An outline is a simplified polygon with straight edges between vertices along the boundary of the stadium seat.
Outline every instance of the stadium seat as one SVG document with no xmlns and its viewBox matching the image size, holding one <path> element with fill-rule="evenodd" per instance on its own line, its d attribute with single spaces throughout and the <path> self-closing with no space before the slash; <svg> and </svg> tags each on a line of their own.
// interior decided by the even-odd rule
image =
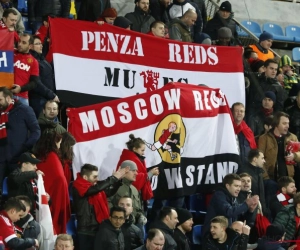
<svg viewBox="0 0 300 250">
<path fill-rule="evenodd" d="M 29 34 L 32 34 L 31 28 L 29 26 L 28 18 L 26 17 L 22 17 L 22 20 L 25 28 L 25 32 Z"/>
<path fill-rule="evenodd" d="M 263 30 L 268 32 L 274 35 L 274 40 L 281 41 L 287 41 L 292 42 L 294 41 L 294 37 L 285 36 L 282 29 L 279 25 L 272 23 L 265 23 L 263 26 Z"/>
<path fill-rule="evenodd" d="M 193 244 L 200 245 L 201 243 L 201 237 L 202 225 L 195 225 L 193 228 Z"/>
<path fill-rule="evenodd" d="M 293 47 L 292 54 L 292 58 L 294 62 L 300 62 L 300 47 L 295 47 L 294 49 Z"/>
<path fill-rule="evenodd" d="M 154 201 L 154 197 L 153 199 L 151 199 L 147 202 L 149 202 L 147 207 L 149 208 L 147 209 L 151 209 Z"/>
<path fill-rule="evenodd" d="M 28 11 L 27 4 L 27 0 L 18 0 L 18 4 L 17 8 L 23 15 L 23 13 L 27 13 Z"/>
<path fill-rule="evenodd" d="M 193 194 L 195 195 L 191 195 L 190 198 L 189 208 L 191 212 L 201 213 L 206 214 L 205 196 L 201 194 Z"/>
<path fill-rule="evenodd" d="M 75 214 L 72 214 L 70 219 L 67 224 L 67 234 L 68 234 L 74 237 L 75 236 L 76 236 L 77 221 L 76 218 Z"/>
<path fill-rule="evenodd" d="M 7 180 L 7 176 L 3 181 L 2 192 L 2 196 L 7 197 L 8 195 L 8 191 Z"/>
<path fill-rule="evenodd" d="M 300 42 L 300 27 L 298 26 L 292 25 L 290 25 L 285 28 L 286 34 L 286 36 L 290 37 L 294 37 L 294 41 L 296 42 Z"/>
<path fill-rule="evenodd" d="M 242 25 L 244 26 L 254 34 L 258 37 L 259 37 L 261 33 L 262 33 L 261 28 L 259 24 L 253 21 L 242 21 Z"/>
</svg>

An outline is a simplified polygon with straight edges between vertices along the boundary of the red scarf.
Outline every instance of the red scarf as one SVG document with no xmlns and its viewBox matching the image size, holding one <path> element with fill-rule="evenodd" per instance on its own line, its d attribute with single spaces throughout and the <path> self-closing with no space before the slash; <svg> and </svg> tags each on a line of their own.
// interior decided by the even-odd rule
<svg viewBox="0 0 300 250">
<path fill-rule="evenodd" d="M 250 145 L 251 150 L 252 149 L 256 149 L 257 147 L 255 140 L 254 135 L 252 131 L 248 126 L 245 121 L 242 121 L 240 125 L 238 125 L 234 122 L 233 122 L 235 134 L 237 135 L 241 132 L 243 133 Z"/>
<path fill-rule="evenodd" d="M 292 204 L 293 204 L 293 198 L 288 195 L 289 194 L 284 194 L 278 191 L 277 194 L 277 198 L 280 203 L 284 206 L 286 206 Z"/>
<path fill-rule="evenodd" d="M 264 112 L 265 117 L 267 117 L 273 114 L 273 108 L 269 109 L 262 108 L 263 114 Z"/>
<path fill-rule="evenodd" d="M 103 191 L 102 191 L 94 195 L 88 197 L 88 200 L 89 204 L 93 206 L 95 211 L 95 215 L 98 222 L 99 223 L 100 223 L 104 220 L 109 218 L 109 211 L 108 204 L 105 192 Z M 91 183 L 81 177 L 80 173 L 77 173 L 77 179 L 73 182 L 73 186 L 76 188 L 80 196 L 83 197 L 87 191 L 92 185 Z"/>
<path fill-rule="evenodd" d="M 0 140 L 6 140 L 7 138 L 7 131 L 6 129 L 8 121 L 8 117 L 9 111 L 13 108 L 14 102 L 12 102 L 12 103 L 8 105 L 7 109 L 1 112 L 0 115 Z"/>
</svg>

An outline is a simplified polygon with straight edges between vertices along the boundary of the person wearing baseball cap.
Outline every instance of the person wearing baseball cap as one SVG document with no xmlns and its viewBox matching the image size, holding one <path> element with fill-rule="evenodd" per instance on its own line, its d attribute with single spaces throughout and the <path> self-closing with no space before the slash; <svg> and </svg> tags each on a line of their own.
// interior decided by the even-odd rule
<svg viewBox="0 0 300 250">
<path fill-rule="evenodd" d="M 259 60 L 265 61 L 269 59 L 274 59 L 274 54 L 270 49 L 272 45 L 273 40 L 273 36 L 271 33 L 264 31 L 263 32 L 259 37 L 259 40 L 257 44 L 248 46 L 251 47 L 257 54 Z"/>
<path fill-rule="evenodd" d="M 175 230 L 174 231 L 174 240 L 176 241 L 177 245 L 177 250 L 187 250 L 191 249 L 188 238 L 187 239 L 186 233 L 192 231 L 193 221 L 193 217 L 191 213 L 186 209 L 182 208 L 176 208 L 176 210 L 178 217 L 178 221 L 179 221 Z"/>
<path fill-rule="evenodd" d="M 19 158 L 19 168 L 15 169 L 11 174 L 9 174 L 7 182 L 8 186 L 8 197 L 14 197 L 20 195 L 25 195 L 29 197 L 33 205 L 30 212 L 34 217 L 36 205 L 35 207 L 36 201 L 35 196 L 37 193 L 37 187 L 35 181 L 38 177 L 39 174 L 44 175 L 43 171 L 37 170 L 36 164 L 42 162 L 34 156 L 36 155 L 29 152 L 24 152 Z M 49 201 L 49 196 L 48 199 Z"/>
</svg>

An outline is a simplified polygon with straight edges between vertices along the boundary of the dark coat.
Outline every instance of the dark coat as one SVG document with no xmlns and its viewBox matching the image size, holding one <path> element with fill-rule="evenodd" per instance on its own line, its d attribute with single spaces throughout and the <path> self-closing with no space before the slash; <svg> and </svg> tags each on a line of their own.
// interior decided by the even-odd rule
<svg viewBox="0 0 300 250">
<path fill-rule="evenodd" d="M 260 135 L 264 133 L 264 126 L 265 120 L 267 116 L 264 113 L 262 109 L 263 108 L 259 109 L 253 114 L 249 114 L 249 115 L 247 118 L 247 123 L 249 127 L 250 127 L 253 132 L 255 137 Z"/>
<path fill-rule="evenodd" d="M 263 238 L 262 239 L 258 239 L 258 245 L 256 249 L 257 250 L 284 250 L 284 248 L 282 247 L 280 242 L 271 241 L 267 239 Z"/>
<path fill-rule="evenodd" d="M 192 0 L 190 1 L 196 3 L 201 13 L 203 24 L 203 30 L 206 26 L 207 22 L 208 17 L 207 19 L 207 14 L 205 2 L 204 0 Z"/>
<path fill-rule="evenodd" d="M 243 133 L 244 132 L 240 132 L 237 136 L 239 145 L 240 157 L 242 166 L 247 165 L 248 161 L 248 154 L 251 149 L 249 141 L 247 139 Z"/>
<path fill-rule="evenodd" d="M 176 249 L 179 250 L 188 250 L 192 249 L 190 247 L 190 243 L 188 238 L 182 231 L 177 228 L 174 231 L 174 240 L 176 241 L 177 247 Z"/>
<path fill-rule="evenodd" d="M 102 11 L 101 5 L 101 1 L 99 0 L 82 0 L 81 3 L 80 8 L 78 12 L 78 20 L 92 21 L 93 22 L 97 20 L 101 15 Z"/>
<path fill-rule="evenodd" d="M 135 225 L 134 224 L 134 219 L 132 215 L 130 215 L 128 219 L 127 218 L 125 222 L 122 226 L 121 229 L 123 233 L 124 237 L 125 245 L 125 250 L 131 250 L 139 247 L 144 244 L 143 243 L 144 239 L 143 240 L 143 235 L 140 228 L 139 228 Z"/>
<path fill-rule="evenodd" d="M 40 136 L 40 128 L 37 121 L 36 117 L 32 108 L 17 101 L 16 101 L 13 108 L 10 111 L 8 115 L 7 136 L 8 143 L 4 145 L 0 144 L 0 162 L 17 163 L 21 154 L 32 149 L 33 145 L 36 143 Z"/>
<path fill-rule="evenodd" d="M 247 245 L 249 236 L 244 234 L 241 234 L 241 235 L 230 228 L 227 228 L 226 231 L 227 237 L 226 242 L 223 243 L 221 249 L 234 250 L 247 250 Z M 203 242 L 202 249 L 207 250 L 220 250 L 219 245 L 217 240 L 212 237 L 211 233 L 207 233 L 205 238 Z"/>
<path fill-rule="evenodd" d="M 124 250 L 125 248 L 124 237 L 121 229 L 118 230 L 114 228 L 110 221 L 111 220 L 104 220 L 99 226 L 99 228 L 96 234 L 94 245 L 94 250 L 104 249 L 107 250 Z"/>
<path fill-rule="evenodd" d="M 140 7 L 135 6 L 135 8 L 134 12 L 128 13 L 125 16 L 126 18 L 132 22 L 131 30 L 147 34 L 150 30 L 150 24 L 156 20 L 148 13 L 146 13 L 139 8 Z"/>
<path fill-rule="evenodd" d="M 221 187 L 217 189 L 217 190 L 213 195 L 210 202 L 209 206 L 207 210 L 208 211 L 205 217 L 204 226 L 203 225 L 202 235 L 205 235 L 208 231 L 209 233 L 211 219 L 217 216 L 225 216 L 228 220 L 229 226 L 233 223 L 231 222 L 237 221 L 239 217 L 240 216 L 245 214 L 245 215 L 249 213 L 249 216 L 252 216 L 252 213 L 248 212 L 248 205 L 244 202 L 240 204 L 236 201 L 238 200 L 230 194 L 225 187 Z"/>
<path fill-rule="evenodd" d="M 297 104 L 296 102 L 293 106 L 288 109 L 287 108 L 287 113 L 288 113 L 290 117 L 289 118 L 290 123 L 289 126 L 289 131 L 296 135 L 299 141 L 300 137 L 300 109 Z"/>
<path fill-rule="evenodd" d="M 96 232 L 99 225 L 96 219 L 94 209 L 92 205 L 88 201 L 89 196 L 94 195 L 102 191 L 105 191 L 106 195 L 109 196 L 113 195 L 119 187 L 120 183 L 116 177 L 112 176 L 102 181 L 98 181 L 96 185 L 90 187 L 82 198 L 75 187 L 73 187 L 73 202 L 76 215 L 77 219 L 77 231 L 79 232 L 90 233 L 92 236 Z M 110 248 L 105 248 L 108 249 Z"/>
<path fill-rule="evenodd" d="M 277 193 L 276 195 L 272 196 L 269 202 L 269 206 L 272 218 L 273 220 L 276 216 L 285 206 L 281 204 L 281 201 L 280 203 L 277 197 Z M 290 204 L 292 204 L 291 202 Z"/>
<path fill-rule="evenodd" d="M 151 12 L 150 12 L 152 16 L 153 16 L 155 20 L 164 22 L 167 26 L 169 22 L 169 18 L 167 12 L 167 7 L 164 6 L 161 2 L 162 1 L 156 0 L 150 0 L 150 4 L 149 7 Z"/>
<path fill-rule="evenodd" d="M 151 224 L 150 225 L 150 229 L 152 228 L 156 228 L 161 230 L 164 234 L 165 238 L 164 250 L 173 250 L 177 249 L 177 245 L 176 242 L 173 237 L 174 237 L 174 233 L 172 229 L 169 228 L 166 224 L 159 220 L 156 221 L 155 221 Z"/>
</svg>

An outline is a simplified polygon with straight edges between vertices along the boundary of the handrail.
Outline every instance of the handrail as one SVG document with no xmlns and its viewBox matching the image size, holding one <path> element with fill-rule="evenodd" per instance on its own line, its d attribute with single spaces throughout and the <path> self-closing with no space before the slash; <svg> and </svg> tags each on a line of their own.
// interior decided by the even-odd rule
<svg viewBox="0 0 300 250">
<path fill-rule="evenodd" d="M 249 30 L 244 26 L 237 20 L 233 17 L 232 19 L 236 24 L 240 30 L 241 31 L 246 35 L 244 36 L 240 36 L 239 38 L 243 46 L 247 46 L 253 44 L 257 44 L 259 40 L 257 36 L 255 35 Z M 206 10 L 208 18 L 208 20 L 212 19 L 217 11 L 219 10 L 219 4 L 220 0 L 205 0 Z M 277 57 L 281 58 L 281 57 L 278 53 L 271 49 L 270 49 Z"/>
</svg>

